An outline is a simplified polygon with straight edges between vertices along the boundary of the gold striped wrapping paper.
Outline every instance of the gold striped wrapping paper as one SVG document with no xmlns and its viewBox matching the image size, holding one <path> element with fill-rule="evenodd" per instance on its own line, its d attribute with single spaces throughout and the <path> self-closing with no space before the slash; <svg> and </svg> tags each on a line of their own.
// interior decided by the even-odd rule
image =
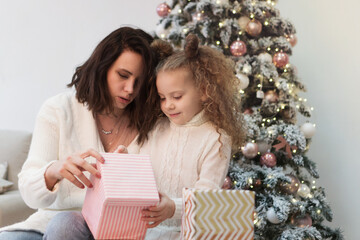
<svg viewBox="0 0 360 240">
<path fill-rule="evenodd" d="M 251 191 L 241 190 L 214 190 L 212 189 L 204 190 L 188 188 L 183 188 L 183 210 L 184 210 L 182 218 L 182 237 L 187 240 L 210 239 L 226 240 L 231 239 L 249 240 L 254 238 L 254 226 L 253 221 L 255 193 Z"/>
</svg>

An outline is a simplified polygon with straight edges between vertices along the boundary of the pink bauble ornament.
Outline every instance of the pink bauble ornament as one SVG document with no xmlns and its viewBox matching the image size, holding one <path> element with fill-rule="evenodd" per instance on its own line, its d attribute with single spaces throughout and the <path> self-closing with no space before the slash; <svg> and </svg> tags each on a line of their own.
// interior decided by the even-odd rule
<svg viewBox="0 0 360 240">
<path fill-rule="evenodd" d="M 250 21 L 249 21 L 247 25 L 246 26 L 246 32 L 250 35 L 254 37 L 259 35 L 260 34 L 262 30 L 262 26 L 261 22 L 255 19 L 254 19 Z"/>
<path fill-rule="evenodd" d="M 291 182 L 290 183 L 284 182 L 280 184 L 280 188 L 286 193 L 289 194 L 293 194 L 297 193 L 298 190 L 300 186 L 300 180 L 299 182 L 298 178 L 291 174 L 287 174 L 285 175 L 291 178 Z"/>
<path fill-rule="evenodd" d="M 244 156 L 250 159 L 255 157 L 256 155 L 257 157 L 258 151 L 258 145 L 256 143 L 248 142 L 249 143 L 245 143 L 247 144 L 241 148 L 242 152 Z"/>
<path fill-rule="evenodd" d="M 231 178 L 228 176 L 227 176 L 224 181 L 222 188 L 223 189 L 232 189 L 232 183 L 233 185 Z"/>
<path fill-rule="evenodd" d="M 254 187 L 261 187 L 262 185 L 262 181 L 260 179 L 256 179 L 254 185 L 253 183 Z"/>
<path fill-rule="evenodd" d="M 247 51 L 246 45 L 243 41 L 239 40 L 237 40 L 233 42 L 230 46 L 230 51 L 233 56 L 243 56 Z"/>
<path fill-rule="evenodd" d="M 156 9 L 157 13 L 160 17 L 164 17 L 168 16 L 171 11 L 170 7 L 165 2 L 160 4 L 159 4 Z"/>
<path fill-rule="evenodd" d="M 287 37 L 288 42 L 292 45 L 290 46 L 294 47 L 295 46 L 297 42 L 297 37 L 293 34 L 291 34 L 288 36 Z"/>
<path fill-rule="evenodd" d="M 250 108 L 248 108 L 244 110 L 243 114 L 247 114 L 251 115 L 253 112 L 254 111 Z"/>
<path fill-rule="evenodd" d="M 277 92 L 273 90 L 269 90 L 265 92 L 265 96 L 264 98 L 271 103 L 273 103 L 277 102 L 279 97 L 277 93 L 275 93 Z"/>
<path fill-rule="evenodd" d="M 295 225 L 295 226 L 303 228 L 304 227 L 308 227 L 312 226 L 312 220 L 309 214 L 299 215 L 301 214 L 296 214 L 292 216 L 290 220 L 291 224 Z"/>
<path fill-rule="evenodd" d="M 272 167 L 276 166 L 277 161 L 276 157 L 273 153 L 269 152 L 268 153 L 264 153 L 260 158 L 260 164 L 263 165 L 267 166 L 268 167 Z"/>
<path fill-rule="evenodd" d="M 283 52 L 277 52 L 279 53 L 274 54 L 273 58 L 273 62 L 276 67 L 281 68 L 285 67 L 289 62 L 289 58 L 287 54 Z"/>
</svg>

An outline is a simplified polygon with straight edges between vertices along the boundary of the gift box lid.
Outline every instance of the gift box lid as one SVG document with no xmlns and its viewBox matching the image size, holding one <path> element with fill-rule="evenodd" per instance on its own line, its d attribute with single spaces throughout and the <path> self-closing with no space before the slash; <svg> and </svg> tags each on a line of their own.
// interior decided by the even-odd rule
<svg viewBox="0 0 360 240">
<path fill-rule="evenodd" d="M 97 162 L 97 166 L 101 174 L 101 178 L 99 182 L 99 188 L 102 189 L 103 193 L 104 202 L 109 205 L 116 205 L 120 203 L 123 206 L 129 205 L 130 206 L 139 206 L 151 204 L 152 205 L 159 200 L 159 197 L 149 155 L 130 154 L 108 153 L 101 153 L 105 160 L 104 164 Z"/>
</svg>

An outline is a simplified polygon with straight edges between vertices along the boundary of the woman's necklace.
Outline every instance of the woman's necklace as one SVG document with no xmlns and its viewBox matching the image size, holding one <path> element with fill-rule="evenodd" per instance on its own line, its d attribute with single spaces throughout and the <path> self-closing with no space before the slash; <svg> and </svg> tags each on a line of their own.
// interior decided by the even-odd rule
<svg viewBox="0 0 360 240">
<path fill-rule="evenodd" d="M 111 152 L 115 150 L 119 143 L 123 145 L 128 145 L 135 135 L 131 133 L 131 128 L 128 128 L 128 121 L 127 117 L 123 116 L 117 118 L 117 120 L 114 125 L 110 130 L 106 131 L 103 127 L 102 125 L 99 117 L 97 117 L 98 126 L 98 130 L 102 133 L 100 136 L 102 142 L 104 147 L 105 152 Z"/>
<path fill-rule="evenodd" d="M 99 118 L 100 117 L 97 117 L 97 121 L 99 124 L 100 130 L 103 134 L 108 135 L 112 134 L 117 125 L 120 123 L 122 118 L 119 118 L 119 120 L 115 122 L 114 126 L 109 130 L 107 131 L 104 129 Z"/>
</svg>

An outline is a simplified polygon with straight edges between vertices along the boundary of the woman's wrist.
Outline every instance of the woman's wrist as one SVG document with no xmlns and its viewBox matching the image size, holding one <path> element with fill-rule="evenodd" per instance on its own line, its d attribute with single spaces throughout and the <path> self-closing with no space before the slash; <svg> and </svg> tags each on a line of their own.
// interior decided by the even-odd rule
<svg viewBox="0 0 360 240">
<path fill-rule="evenodd" d="M 49 165 L 47 169 L 45 170 L 44 177 L 46 185 L 46 186 L 48 189 L 48 190 L 52 191 L 56 183 L 60 181 L 60 179 L 56 178 L 53 170 L 56 165 L 55 161 L 53 164 Z"/>
</svg>

